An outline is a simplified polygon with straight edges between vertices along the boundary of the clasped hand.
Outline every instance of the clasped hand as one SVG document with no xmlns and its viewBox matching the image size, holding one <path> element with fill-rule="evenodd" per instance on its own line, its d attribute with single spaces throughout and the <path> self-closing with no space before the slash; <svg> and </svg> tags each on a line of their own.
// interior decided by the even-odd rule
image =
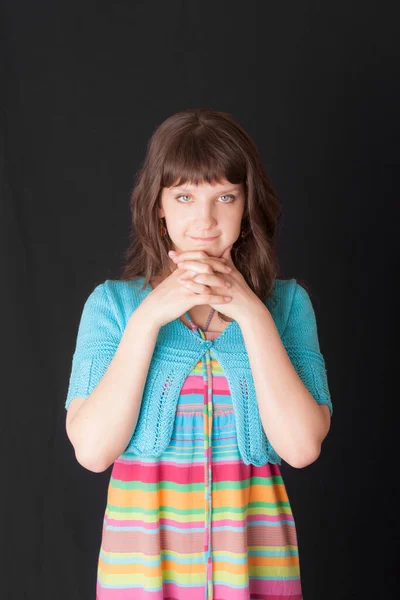
<svg viewBox="0 0 400 600">
<path fill-rule="evenodd" d="M 237 321 L 252 313 L 255 306 L 260 306 L 261 302 L 248 285 L 242 274 L 238 271 L 233 262 L 229 246 L 223 253 L 221 257 L 213 257 L 202 251 L 194 251 L 178 252 L 170 257 L 178 267 L 185 272 L 178 278 L 179 283 L 196 293 L 207 293 L 202 286 L 199 290 L 199 283 L 211 287 L 211 293 L 231 297 L 229 302 L 222 304 L 209 304 L 212 308 Z M 218 262 L 222 266 L 221 271 L 214 269 Z"/>
</svg>

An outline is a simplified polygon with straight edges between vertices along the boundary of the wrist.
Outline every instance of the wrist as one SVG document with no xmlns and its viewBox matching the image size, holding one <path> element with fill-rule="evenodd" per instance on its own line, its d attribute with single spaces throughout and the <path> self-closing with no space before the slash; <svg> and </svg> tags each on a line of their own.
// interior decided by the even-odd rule
<svg viewBox="0 0 400 600">
<path fill-rule="evenodd" d="M 269 310 L 261 300 L 257 296 L 256 299 L 252 302 L 247 305 L 247 311 L 241 311 L 241 315 L 237 320 L 239 326 L 246 323 L 250 322 L 256 322 L 261 317 L 265 317 L 266 313 L 270 314 Z"/>
<path fill-rule="evenodd" d="M 134 311 L 129 319 L 128 326 L 132 321 L 137 322 L 132 325 L 133 328 L 137 327 L 137 323 L 139 323 L 141 327 L 145 327 L 149 333 L 158 333 L 161 325 L 155 318 L 155 314 L 156 312 L 152 306 L 151 302 L 149 298 L 150 293 L 139 305 Z"/>
</svg>

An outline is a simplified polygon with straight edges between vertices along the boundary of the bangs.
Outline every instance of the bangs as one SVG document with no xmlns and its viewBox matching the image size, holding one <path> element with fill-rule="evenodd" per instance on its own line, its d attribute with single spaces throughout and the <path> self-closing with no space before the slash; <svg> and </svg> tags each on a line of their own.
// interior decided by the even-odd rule
<svg viewBox="0 0 400 600">
<path fill-rule="evenodd" d="M 206 183 L 213 185 L 221 182 L 225 179 L 233 184 L 245 183 L 247 170 L 244 155 L 235 145 L 233 140 L 221 140 L 208 128 L 203 128 L 202 132 L 185 133 L 179 140 L 172 140 L 166 153 L 161 180 L 161 187 L 173 187 L 182 186 L 188 183 L 195 185 Z"/>
</svg>

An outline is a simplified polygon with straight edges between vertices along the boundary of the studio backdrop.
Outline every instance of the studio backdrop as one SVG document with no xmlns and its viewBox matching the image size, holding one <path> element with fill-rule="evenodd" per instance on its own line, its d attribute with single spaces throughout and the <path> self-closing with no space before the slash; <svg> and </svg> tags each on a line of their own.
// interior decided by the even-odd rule
<svg viewBox="0 0 400 600">
<path fill-rule="evenodd" d="M 398 128 L 398 34 L 389 3 L 239 2 L 31 2 L 2 0 L 2 113 L 1 167 L 2 187 L 0 233 L 2 265 L 2 449 L 3 481 L 1 497 L 2 530 L 1 597 L 10 600 L 33 599 L 94 600 L 103 522 L 112 467 L 97 473 L 81 465 L 67 436 L 65 404 L 80 319 L 86 300 L 99 284 L 119 279 L 130 234 L 129 199 L 153 132 L 168 117 L 184 109 L 208 108 L 226 112 L 236 119 L 253 139 L 282 208 L 277 237 L 279 276 L 303 282 L 312 301 L 334 409 L 329 432 L 317 460 L 300 469 L 282 461 L 281 469 L 296 525 L 303 600 L 372 599 L 393 597 L 398 588 L 395 553 L 398 488 L 393 454 L 396 447 L 394 408 L 388 382 L 396 374 L 391 347 L 396 319 L 394 283 L 398 267 L 394 208 L 396 152 L 394 131 Z M 114 594 L 113 599 L 137 598 L 133 587 L 130 596 Z M 284 596 L 253 596 L 269 600 Z"/>
</svg>

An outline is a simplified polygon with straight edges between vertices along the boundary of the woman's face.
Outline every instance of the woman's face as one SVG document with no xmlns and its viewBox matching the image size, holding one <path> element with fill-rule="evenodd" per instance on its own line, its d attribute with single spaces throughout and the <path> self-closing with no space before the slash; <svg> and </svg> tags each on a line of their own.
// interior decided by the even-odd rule
<svg viewBox="0 0 400 600">
<path fill-rule="evenodd" d="M 221 183 L 212 185 L 204 183 L 197 186 L 186 183 L 183 187 L 163 188 L 161 194 L 161 206 L 159 210 L 159 216 L 165 218 L 168 233 L 173 243 L 173 249 L 179 252 L 194 250 L 203 250 L 210 256 L 220 257 L 226 248 L 235 242 L 240 234 L 242 217 L 245 205 L 244 184 L 233 184 L 224 179 Z M 215 237 L 209 241 L 203 238 Z"/>
</svg>

